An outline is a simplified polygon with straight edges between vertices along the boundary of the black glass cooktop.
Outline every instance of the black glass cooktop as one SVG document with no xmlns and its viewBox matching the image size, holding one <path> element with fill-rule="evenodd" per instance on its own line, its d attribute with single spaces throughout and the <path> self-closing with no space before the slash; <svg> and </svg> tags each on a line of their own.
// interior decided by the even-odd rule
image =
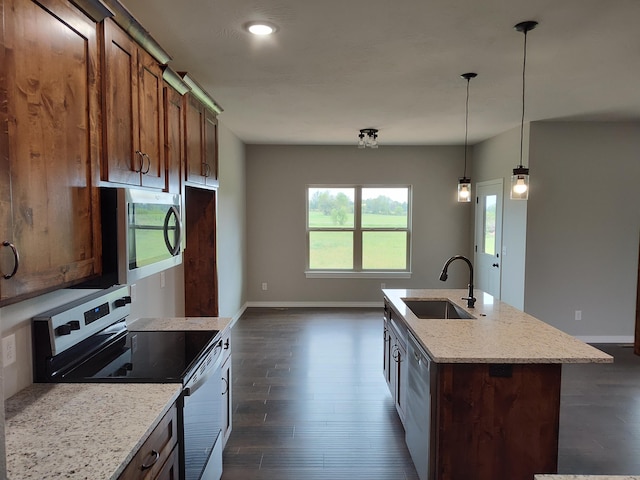
<svg viewBox="0 0 640 480">
<path fill-rule="evenodd" d="M 61 382 L 134 382 L 163 383 L 182 382 L 189 377 L 199 358 L 213 347 L 213 340 L 217 333 L 216 331 L 128 331 L 75 366 L 60 373 L 56 381 Z"/>
</svg>

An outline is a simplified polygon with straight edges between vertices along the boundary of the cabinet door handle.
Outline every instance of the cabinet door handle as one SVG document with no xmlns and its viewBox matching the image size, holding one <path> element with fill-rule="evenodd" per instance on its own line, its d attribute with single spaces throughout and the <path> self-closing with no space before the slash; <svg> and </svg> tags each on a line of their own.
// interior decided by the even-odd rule
<svg viewBox="0 0 640 480">
<path fill-rule="evenodd" d="M 154 450 L 153 450 L 146 456 L 148 457 L 152 457 L 150 461 L 147 463 L 148 462 L 143 463 L 140 467 L 142 471 L 149 469 L 156 463 L 160 456 L 158 451 Z"/>
<path fill-rule="evenodd" d="M 205 177 L 209 177 L 211 173 L 211 166 L 207 163 L 203 162 L 202 164 L 203 168 L 203 176 Z"/>
<path fill-rule="evenodd" d="M 11 279 L 17 273 L 19 266 L 19 255 L 17 249 L 14 244 L 11 243 L 7 241 L 3 241 L 2 244 L 3 247 L 7 247 L 11 248 L 12 251 L 14 256 L 14 267 L 11 273 L 9 274 L 4 274 L 3 277 L 5 279 Z"/>
<path fill-rule="evenodd" d="M 151 161 L 150 157 L 147 153 L 143 153 L 143 161 L 145 157 L 147 160 L 147 166 L 146 170 L 142 171 L 142 166 L 141 169 L 141 173 L 144 174 L 148 174 L 150 170 L 151 165 Z"/>
<path fill-rule="evenodd" d="M 137 150 L 135 153 L 136 155 L 140 157 L 140 167 L 133 170 L 137 173 L 142 173 L 142 171 L 144 167 L 144 155 L 141 151 Z"/>
</svg>

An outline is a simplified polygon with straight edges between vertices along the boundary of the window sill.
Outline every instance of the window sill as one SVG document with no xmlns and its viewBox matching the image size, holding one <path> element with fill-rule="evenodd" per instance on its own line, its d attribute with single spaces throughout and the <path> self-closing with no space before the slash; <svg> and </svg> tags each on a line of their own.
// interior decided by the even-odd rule
<svg viewBox="0 0 640 480">
<path fill-rule="evenodd" d="M 396 272 L 378 271 L 380 272 L 372 271 L 366 272 L 344 271 L 305 271 L 305 277 L 308 278 L 379 278 L 411 278 L 412 272 Z"/>
</svg>

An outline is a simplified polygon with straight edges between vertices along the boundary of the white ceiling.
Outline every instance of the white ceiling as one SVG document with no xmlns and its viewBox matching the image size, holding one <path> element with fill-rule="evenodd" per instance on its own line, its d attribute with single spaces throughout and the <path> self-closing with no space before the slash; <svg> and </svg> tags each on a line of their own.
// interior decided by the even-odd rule
<svg viewBox="0 0 640 480">
<path fill-rule="evenodd" d="M 220 120 L 247 144 L 356 144 L 358 129 L 372 127 L 380 129 L 380 145 L 463 144 L 466 85 L 461 73 L 478 72 L 470 84 L 469 143 L 474 143 L 520 125 L 524 36 L 512 27 L 523 20 L 536 20 L 541 24 L 527 35 L 526 120 L 640 120 L 640 0 L 145 0 L 123 0 L 124 4 L 173 58 L 169 65 L 176 71 L 186 70 L 225 108 Z M 254 37 L 242 30 L 243 23 L 268 19 L 281 29 L 272 37 Z"/>
</svg>

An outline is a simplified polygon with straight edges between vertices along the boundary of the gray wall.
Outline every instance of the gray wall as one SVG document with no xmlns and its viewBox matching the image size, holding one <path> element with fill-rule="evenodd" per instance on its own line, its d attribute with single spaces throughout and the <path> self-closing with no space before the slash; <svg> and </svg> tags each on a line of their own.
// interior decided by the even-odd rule
<svg viewBox="0 0 640 480">
<path fill-rule="evenodd" d="M 221 123 L 219 129 L 220 186 L 218 192 L 217 216 L 218 226 L 217 234 L 219 294 L 219 315 L 227 317 L 239 316 L 246 301 L 246 274 L 247 270 L 246 253 L 246 226 L 245 149 L 244 144 L 229 130 Z"/>
<path fill-rule="evenodd" d="M 640 213 L 637 182 L 640 177 L 640 123 L 539 122 L 531 124 L 531 195 L 528 206 L 525 310 L 529 313 L 571 334 L 595 341 L 619 341 L 632 339 L 635 319 Z M 575 310 L 582 310 L 582 320 L 575 321 Z"/>
<path fill-rule="evenodd" d="M 571 334 L 592 342 L 619 342 L 632 341 L 635 318 L 640 212 L 636 181 L 640 176 L 640 123 L 535 122 L 525 126 L 524 164 L 531 168 L 531 193 L 527 202 L 508 200 L 508 190 L 511 171 L 519 162 L 519 127 L 474 146 L 474 182 L 504 177 L 505 189 L 503 225 L 503 243 L 508 249 L 502 261 L 502 300 Z M 575 320 L 575 310 L 582 311 L 582 321 Z"/>
<path fill-rule="evenodd" d="M 247 149 L 248 300 L 250 304 L 328 304 L 332 305 L 381 304 L 381 282 L 388 288 L 423 287 L 434 288 L 446 286 L 437 279 L 443 264 L 452 254 L 470 254 L 470 224 L 472 204 L 457 204 L 455 194 L 458 177 L 463 173 L 463 147 L 403 147 L 381 146 L 378 150 L 358 149 L 354 146 L 284 146 L 250 145 Z M 378 278 L 374 279 L 354 278 L 345 279 L 305 278 L 305 248 L 306 194 L 305 187 L 310 184 L 413 184 L 413 242 L 412 277 L 408 279 Z M 464 265 L 453 265 L 447 287 L 466 287 Z M 261 291 L 261 282 L 268 282 L 268 291 Z"/>
</svg>

